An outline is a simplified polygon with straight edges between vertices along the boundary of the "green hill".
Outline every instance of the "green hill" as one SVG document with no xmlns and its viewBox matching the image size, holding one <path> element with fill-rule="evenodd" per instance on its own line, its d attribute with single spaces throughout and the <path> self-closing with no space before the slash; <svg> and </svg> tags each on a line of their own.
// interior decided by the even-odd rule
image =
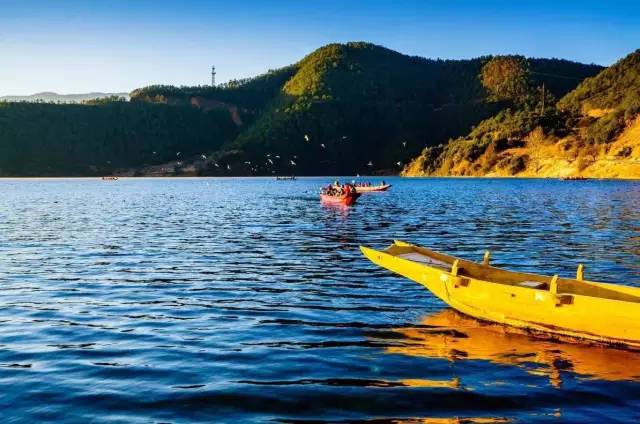
<svg viewBox="0 0 640 424">
<path fill-rule="evenodd" d="M 181 157 L 193 155 L 214 150 L 220 146 L 223 140 L 233 138 L 237 133 L 237 129 L 226 113 L 218 111 L 203 112 L 191 107 L 168 107 L 160 105 L 119 101 L 110 101 L 105 103 L 89 104 L 64 104 L 0 103 L 0 176 L 86 176 L 112 173 L 117 169 L 166 162 Z"/>
<path fill-rule="evenodd" d="M 172 104 L 190 104 L 192 98 L 200 98 L 213 99 L 255 112 L 265 107 L 268 102 L 279 95 L 285 83 L 296 73 L 298 66 L 292 65 L 287 67 L 275 70 L 271 70 L 266 73 L 253 78 L 238 80 L 232 80 L 226 83 L 215 86 L 199 86 L 191 87 L 185 86 L 179 87 L 164 85 L 157 85 L 140 88 L 133 91 L 130 95 L 132 101 Z"/>
<path fill-rule="evenodd" d="M 293 173 L 300 174 L 347 174 L 380 172 L 397 173 L 408 160 L 418 154 L 425 145 L 436 145 L 466 133 L 475 124 L 499 111 L 504 105 L 487 102 L 478 75 L 488 57 L 466 60 L 433 60 L 409 56 L 369 43 L 330 44 L 317 50 L 284 71 L 275 71 L 280 76 L 291 75 L 268 101 L 259 102 L 260 108 L 255 120 L 218 154 L 219 161 L 231 165 L 231 174 L 250 174 Z M 547 84 L 549 90 L 559 96 L 571 90 L 585 77 L 596 73 L 600 67 L 553 59 L 531 59 L 535 77 Z M 227 173 L 226 167 L 208 166 L 201 173 Z M 233 103 L 231 96 L 210 92 L 211 97 Z M 203 95 L 196 90 L 183 87 L 182 92 Z"/>
<path fill-rule="evenodd" d="M 615 64 L 588 78 L 554 104 L 547 106 L 544 111 L 530 105 L 509 108 L 480 123 L 467 135 L 436 148 L 426 148 L 403 171 L 403 175 L 431 175 L 564 176 L 577 175 L 597 177 L 640 177 L 640 168 L 637 163 L 640 156 L 640 57 L 640 50 L 632 53 Z"/>
<path fill-rule="evenodd" d="M 228 148 L 242 150 L 242 160 L 261 161 L 260 173 L 350 174 L 370 172 L 374 169 L 399 170 L 397 162 L 403 162 L 427 143 L 441 141 L 465 131 L 474 123 L 493 112 L 493 107 L 481 102 L 481 89 L 475 78 L 481 61 L 433 61 L 405 56 L 387 49 L 364 43 L 353 43 L 345 45 L 330 45 L 322 48 L 303 59 L 297 66 L 298 70 L 284 85 L 280 94 L 253 126 L 245 131 Z M 283 159 L 271 169 L 264 160 L 266 153 L 276 154 Z M 297 165 L 291 166 L 292 159 Z"/>
<path fill-rule="evenodd" d="M 594 143 L 606 143 L 620 134 L 632 119 L 640 113 L 640 49 L 632 53 L 596 76 L 585 80 L 573 91 L 560 100 L 558 104 L 559 109 L 572 112 L 575 116 L 586 117 L 584 123 L 587 140 Z"/>
<path fill-rule="evenodd" d="M 558 102 L 559 108 L 571 110 L 577 113 L 587 113 L 592 109 L 617 109 L 632 110 L 636 113 L 640 108 L 640 50 L 637 50 L 593 77 L 585 79 L 578 87 Z"/>
<path fill-rule="evenodd" d="M 436 146 L 468 133 L 474 125 L 506 108 L 505 104 L 488 101 L 478 75 L 490 57 L 462 60 L 435 60 L 409 56 L 372 44 L 359 42 L 323 46 L 295 64 L 250 79 L 234 81 L 215 87 L 206 86 L 192 87 L 152 86 L 133 90 L 130 103 L 103 101 L 81 105 L 3 104 L 0 108 L 0 151 L 9 154 L 0 160 L 0 173 L 15 175 L 37 175 L 93 174 L 97 172 L 156 173 L 159 166 L 170 175 L 175 170 L 203 175 L 231 175 L 396 173 L 426 146 Z M 529 59 L 532 79 L 544 84 L 552 95 L 560 98 L 585 78 L 599 71 L 600 67 L 555 59 Z M 28 152 L 41 152 L 32 157 Z"/>
</svg>

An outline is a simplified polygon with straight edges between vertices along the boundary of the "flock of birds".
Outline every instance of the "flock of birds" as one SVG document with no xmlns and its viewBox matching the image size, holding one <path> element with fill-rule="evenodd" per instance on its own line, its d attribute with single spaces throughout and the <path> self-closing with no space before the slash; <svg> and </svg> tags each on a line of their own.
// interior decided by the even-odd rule
<svg viewBox="0 0 640 424">
<path fill-rule="evenodd" d="M 275 165 L 274 159 L 281 160 L 281 155 L 273 155 L 267 152 L 266 157 L 265 166 L 269 167 Z M 201 153 L 200 158 L 206 162 L 209 160 L 212 165 L 217 168 L 221 167 L 220 163 Z M 259 164 L 254 164 L 248 160 L 243 163 L 251 168 L 252 173 L 258 171 Z M 296 166 L 297 155 L 293 155 L 288 164 L 293 167 Z M 182 153 L 180 151 L 176 153 L 176 165 L 181 166 L 183 162 L 179 160 Z M 311 142 L 311 137 L 305 133 L 303 137 L 306 142 Z M 369 160 L 366 165 L 371 168 L 375 165 L 372 160 Z M 344 134 L 341 138 L 342 141 L 348 141 L 349 137 Z M 327 149 L 327 146 L 323 142 L 318 145 L 323 149 Z M 226 170 L 231 171 L 232 169 L 230 164 L 226 164 Z M 402 140 L 402 147 L 406 149 L 407 142 Z M 395 164 L 400 167 L 404 164 L 399 161 Z M 157 151 L 153 151 L 152 154 L 157 156 Z M 273 169 L 271 173 L 276 173 Z"/>
</svg>

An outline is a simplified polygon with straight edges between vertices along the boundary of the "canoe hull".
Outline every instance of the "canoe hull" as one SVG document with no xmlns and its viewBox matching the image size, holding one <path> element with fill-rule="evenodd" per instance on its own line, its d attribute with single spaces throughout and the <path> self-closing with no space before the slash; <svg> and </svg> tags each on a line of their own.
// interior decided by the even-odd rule
<svg viewBox="0 0 640 424">
<path fill-rule="evenodd" d="M 357 193 L 350 193 L 349 195 L 337 196 L 333 196 L 322 194 L 320 196 L 322 203 L 332 204 L 343 205 L 349 206 L 355 204 L 357 200 L 360 196 L 360 194 L 356 192 Z"/>
<path fill-rule="evenodd" d="M 481 320 L 513 326 L 530 331 L 588 340 L 594 342 L 640 348 L 640 289 L 609 284 L 563 279 L 558 280 L 561 286 L 567 289 L 567 293 L 554 292 L 548 288 L 540 289 L 487 281 L 492 276 L 502 279 L 509 273 L 524 280 L 543 281 L 552 278 L 531 274 L 515 273 L 437 253 L 420 247 L 396 241 L 389 249 L 382 251 L 361 247 L 362 252 L 374 263 L 421 284 L 444 302 L 462 313 Z M 420 252 L 434 254 L 445 264 L 453 264 L 457 259 L 459 268 L 474 271 L 469 274 L 453 272 L 450 268 L 420 263 L 401 257 L 402 252 Z M 604 294 L 608 298 L 594 297 L 594 293 Z"/>
</svg>

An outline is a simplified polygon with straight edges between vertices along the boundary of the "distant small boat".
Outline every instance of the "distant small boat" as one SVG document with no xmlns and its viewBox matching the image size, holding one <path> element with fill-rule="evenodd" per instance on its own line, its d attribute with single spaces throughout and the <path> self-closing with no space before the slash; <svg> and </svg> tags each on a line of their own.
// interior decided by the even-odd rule
<svg viewBox="0 0 640 424">
<path fill-rule="evenodd" d="M 326 203 L 346 205 L 349 206 L 355 204 L 357 199 L 362 195 L 356 192 L 352 192 L 340 195 L 332 195 L 321 193 L 320 196 L 322 202 Z"/>
<path fill-rule="evenodd" d="M 116 176 L 104 176 L 100 178 L 103 180 L 112 181 L 118 180 L 118 177 Z"/>
<path fill-rule="evenodd" d="M 352 182 L 350 185 L 359 193 L 375 192 L 386 191 L 393 185 L 389 184 L 369 185 L 357 185 Z M 340 184 L 334 182 L 333 186 L 339 189 Z"/>
<path fill-rule="evenodd" d="M 276 176 L 275 179 L 277 181 L 294 180 L 296 180 L 296 177 L 294 176 Z"/>
<path fill-rule="evenodd" d="M 450 306 L 462 313 L 481 320 L 507 325 L 523 329 L 533 334 L 550 334 L 566 338 L 570 341 L 577 339 L 604 344 L 611 344 L 640 350 L 640 288 L 584 280 L 584 268 L 579 264 L 575 279 L 509 271 L 489 266 L 489 252 L 486 251 L 483 263 L 472 262 L 399 241 L 395 242 L 383 252 L 361 246 L 362 253 L 374 263 L 419 283 Z"/>
<path fill-rule="evenodd" d="M 375 192 L 387 191 L 391 186 L 391 184 L 383 184 L 385 185 L 369 186 L 357 186 L 356 184 L 355 188 L 358 193 Z"/>
</svg>

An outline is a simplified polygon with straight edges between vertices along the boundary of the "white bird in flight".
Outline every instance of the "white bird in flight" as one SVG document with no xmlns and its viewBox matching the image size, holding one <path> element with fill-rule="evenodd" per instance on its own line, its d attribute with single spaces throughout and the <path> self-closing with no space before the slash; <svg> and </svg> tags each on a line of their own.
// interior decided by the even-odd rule
<svg viewBox="0 0 640 424">
<path fill-rule="evenodd" d="M 406 147 L 406 141 L 403 141 L 402 143 L 403 147 Z"/>
<path fill-rule="evenodd" d="M 180 156 L 181 152 L 177 152 L 176 156 Z"/>
<path fill-rule="evenodd" d="M 292 160 L 290 160 L 290 164 L 293 166 L 296 166 L 296 163 Z"/>
<path fill-rule="evenodd" d="M 369 161 L 367 165 L 367 166 L 371 166 L 369 167 L 373 166 L 373 162 L 371 161 Z"/>
<path fill-rule="evenodd" d="M 305 141 L 309 141 L 310 139 L 308 135 L 306 133 L 304 136 Z"/>
<path fill-rule="evenodd" d="M 201 158 L 206 160 L 207 156 L 206 158 L 206 155 L 202 154 L 201 157 Z"/>
<path fill-rule="evenodd" d="M 227 170 L 231 170 L 231 168 L 229 164 L 227 164 Z"/>
<path fill-rule="evenodd" d="M 321 143 L 320 145 L 323 149 L 326 148 L 325 144 Z"/>
</svg>

